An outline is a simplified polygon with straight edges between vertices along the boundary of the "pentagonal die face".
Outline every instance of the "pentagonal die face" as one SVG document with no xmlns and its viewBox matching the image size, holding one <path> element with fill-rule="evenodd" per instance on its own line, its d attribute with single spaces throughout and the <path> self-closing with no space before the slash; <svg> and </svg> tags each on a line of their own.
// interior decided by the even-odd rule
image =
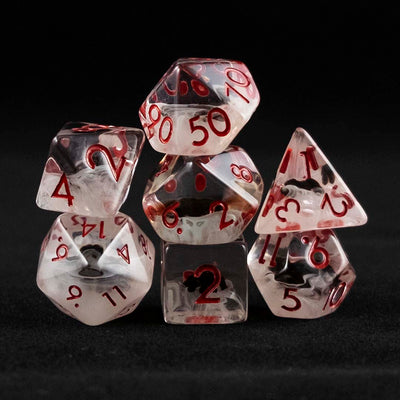
<svg viewBox="0 0 400 400">
<path fill-rule="evenodd" d="M 180 58 L 168 70 L 147 97 L 139 110 L 139 116 L 145 132 L 150 143 L 155 150 L 165 154 L 182 155 L 213 155 L 221 152 L 227 147 L 251 117 L 258 105 L 260 100 L 259 92 L 249 71 L 245 64 L 239 61 L 219 59 L 195 58 Z"/>
<path fill-rule="evenodd" d="M 151 287 L 155 255 L 154 245 L 140 228 L 127 215 L 120 213 L 111 218 L 102 219 L 65 213 L 57 218 L 42 244 L 37 275 L 37 284 L 41 291 L 63 312 L 87 325 L 99 325 L 130 313 L 135 309 Z"/>
<path fill-rule="evenodd" d="M 45 165 L 36 200 L 37 204 L 40 208 L 56 211 L 99 217 L 110 217 L 116 214 L 127 197 L 135 168 L 145 140 L 145 136 L 142 130 L 133 128 L 108 126 L 82 122 L 66 123 L 53 140 L 50 147 L 48 159 Z"/>
<path fill-rule="evenodd" d="M 214 244 L 225 243 L 238 239 L 257 211 L 261 200 L 263 188 L 263 181 L 256 167 L 246 152 L 237 146 L 230 146 L 223 152 L 214 156 L 193 157 L 165 155 L 156 170 L 148 181 L 143 197 L 143 208 L 145 213 L 159 237 L 168 242 L 187 244 Z"/>
<path fill-rule="evenodd" d="M 335 234 L 330 230 L 319 230 L 315 231 L 261 235 L 257 238 L 248 255 L 248 263 L 250 271 L 257 286 L 273 314 L 282 317 L 309 319 L 321 317 L 335 311 L 346 297 L 356 278 L 355 272 L 348 260 Z"/>
</svg>

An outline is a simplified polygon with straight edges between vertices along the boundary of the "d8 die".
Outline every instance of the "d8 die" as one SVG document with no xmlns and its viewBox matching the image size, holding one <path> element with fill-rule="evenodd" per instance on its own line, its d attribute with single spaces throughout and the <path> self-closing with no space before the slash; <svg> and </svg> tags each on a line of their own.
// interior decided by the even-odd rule
<svg viewBox="0 0 400 400">
<path fill-rule="evenodd" d="M 150 240 L 131 218 L 121 212 L 110 218 L 103 219 L 64 213 L 57 218 L 42 244 L 37 275 L 37 284 L 41 291 L 63 312 L 87 325 L 98 325 L 131 313 L 138 305 L 151 287 L 155 255 L 154 247 Z"/>
<path fill-rule="evenodd" d="M 250 118 L 259 104 L 260 98 L 258 90 L 248 69 L 243 62 L 223 59 L 193 58 L 181 58 L 174 62 L 147 97 L 139 110 L 139 116 L 150 144 L 157 151 L 165 154 L 184 155 L 211 155 L 219 153 L 227 147 Z"/>
<path fill-rule="evenodd" d="M 248 272 L 247 261 L 247 245 L 242 236 L 240 238 L 229 243 L 214 245 L 186 245 L 162 242 L 162 299 L 164 319 L 167 323 L 178 324 L 225 324 L 242 322 L 247 319 Z"/>
<path fill-rule="evenodd" d="M 143 207 L 145 213 L 159 237 L 166 241 L 185 244 L 214 244 L 230 242 L 238 238 L 256 213 L 261 200 L 263 188 L 263 181 L 253 162 L 244 150 L 236 146 L 230 146 L 223 152 L 214 156 L 193 157 L 165 155 L 157 169 L 149 179 L 143 195 Z"/>
<path fill-rule="evenodd" d="M 135 168 L 145 140 L 145 136 L 142 130 L 134 128 L 108 126 L 82 122 L 69 122 L 63 127 L 54 138 L 50 147 L 48 160 L 45 165 L 36 200 L 37 204 L 40 208 L 62 212 L 66 212 L 99 217 L 109 217 L 116 214 L 125 200 L 128 193 Z"/>
<path fill-rule="evenodd" d="M 273 314 L 277 316 L 309 319 L 321 317 L 331 313 L 337 309 L 347 295 L 356 278 L 355 272 L 333 231 L 329 230 L 319 230 L 315 231 L 260 235 L 255 242 L 250 251 L 248 257 L 249 269 L 258 288 Z"/>
</svg>

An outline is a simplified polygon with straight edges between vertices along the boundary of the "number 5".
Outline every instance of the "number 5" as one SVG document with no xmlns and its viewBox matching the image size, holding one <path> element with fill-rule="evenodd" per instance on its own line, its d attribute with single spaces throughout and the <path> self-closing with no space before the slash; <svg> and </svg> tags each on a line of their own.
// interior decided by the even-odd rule
<svg viewBox="0 0 400 400">
<path fill-rule="evenodd" d="M 283 308 L 285 310 L 292 312 L 297 310 L 301 308 L 301 303 L 299 299 L 290 293 L 291 292 L 297 292 L 297 289 L 285 288 L 283 299 L 292 299 L 295 303 L 296 304 L 292 307 L 288 307 L 284 305 L 280 307 Z"/>
</svg>

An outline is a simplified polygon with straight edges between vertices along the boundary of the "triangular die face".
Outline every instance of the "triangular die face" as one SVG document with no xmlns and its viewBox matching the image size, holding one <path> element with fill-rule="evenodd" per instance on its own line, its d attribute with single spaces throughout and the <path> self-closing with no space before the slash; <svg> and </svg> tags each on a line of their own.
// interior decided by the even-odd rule
<svg viewBox="0 0 400 400">
<path fill-rule="evenodd" d="M 367 220 L 367 215 L 343 180 L 309 134 L 304 129 L 298 128 L 293 134 L 282 159 L 271 187 L 267 194 L 255 225 L 255 232 L 261 234 L 296 231 L 357 226 L 365 224 Z"/>
</svg>

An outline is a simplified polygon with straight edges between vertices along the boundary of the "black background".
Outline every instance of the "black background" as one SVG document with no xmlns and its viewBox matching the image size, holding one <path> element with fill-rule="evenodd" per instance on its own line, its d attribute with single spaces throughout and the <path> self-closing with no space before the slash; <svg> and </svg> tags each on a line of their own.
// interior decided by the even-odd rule
<svg viewBox="0 0 400 400">
<path fill-rule="evenodd" d="M 315 5 L 285 2 L 279 4 L 243 2 L 237 4 L 217 2 L 171 3 L 119 6 L 118 2 L 106 5 L 68 2 L 41 6 L 17 2 L 10 11 L 3 10 L 1 29 L 1 169 L 0 382 L 0 398 L 77 399 L 165 398 L 170 399 L 336 399 L 340 397 L 359 399 L 397 399 L 400 388 L 399 291 L 399 144 L 399 60 L 398 9 L 381 2 L 371 6 L 364 2 L 352 2 L 340 8 L 322 0 Z M 322 319 L 306 321 L 273 317 L 251 279 L 249 283 L 249 318 L 245 324 L 218 326 L 174 326 L 163 323 L 160 300 L 159 257 L 156 262 L 152 288 L 133 315 L 96 327 L 89 327 L 59 312 L 35 285 L 40 244 L 58 213 L 36 208 L 35 199 L 50 141 L 64 123 L 70 120 L 139 127 L 138 109 L 149 92 L 175 59 L 188 56 L 229 58 L 243 61 L 249 68 L 261 94 L 260 106 L 233 142 L 247 150 L 264 178 L 266 194 L 294 128 L 300 126 L 309 131 L 365 209 L 370 219 L 366 225 L 336 231 L 358 277 L 348 297 L 335 313 Z M 149 236 L 158 249 L 159 241 L 142 211 L 141 200 L 147 178 L 162 156 L 146 142 L 136 170 L 128 198 L 120 210 L 130 215 Z M 254 219 L 244 234 L 250 247 L 255 240 Z"/>
</svg>

